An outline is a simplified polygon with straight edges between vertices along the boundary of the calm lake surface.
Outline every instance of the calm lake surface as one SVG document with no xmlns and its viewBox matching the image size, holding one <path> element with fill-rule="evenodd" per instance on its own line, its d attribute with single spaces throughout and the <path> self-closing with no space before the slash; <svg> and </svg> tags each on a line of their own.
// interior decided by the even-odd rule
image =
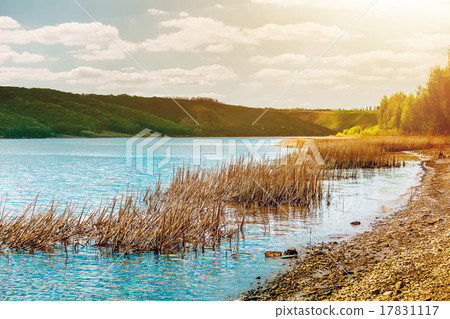
<svg viewBox="0 0 450 319">
<path fill-rule="evenodd" d="M 338 241 L 368 229 L 375 218 L 383 216 L 382 207 L 398 208 L 406 202 L 408 190 L 418 184 L 421 171 L 419 162 L 408 162 L 406 167 L 386 170 L 362 170 L 357 179 L 326 182 L 325 188 L 330 184 L 331 195 L 330 204 L 314 210 L 290 212 L 291 217 L 281 210 L 269 212 L 265 223 L 258 219 L 251 221 L 245 229 L 245 240 L 241 240 L 237 257 L 235 247 L 224 243 L 219 250 L 196 254 L 157 256 L 150 254 L 134 255 L 128 258 L 117 256 L 103 256 L 95 249 L 85 249 L 68 257 L 61 251 L 34 254 L 5 252 L 0 255 L 0 299 L 5 300 L 228 300 L 237 298 L 241 292 L 258 285 L 258 276 L 265 280 L 287 265 L 288 261 L 265 259 L 264 252 L 268 250 L 284 250 L 291 247 L 300 249 L 311 242 Z M 211 165 L 234 156 L 246 156 L 253 150 L 269 159 L 286 150 L 275 145 L 282 138 L 211 139 L 173 138 L 168 140 L 159 139 L 161 146 L 154 150 L 151 162 L 148 145 L 141 154 L 138 147 L 128 145 L 128 162 L 127 157 L 127 139 L 53 139 L 31 140 L 0 140 L 0 199 L 5 210 L 23 211 L 39 194 L 38 205 L 47 206 L 53 199 L 60 203 L 97 204 L 129 190 L 138 191 L 154 184 L 159 177 L 165 186 L 171 180 L 174 167 L 195 164 L 201 158 L 201 165 Z M 362 221 L 360 226 L 350 226 L 353 220 Z"/>
</svg>

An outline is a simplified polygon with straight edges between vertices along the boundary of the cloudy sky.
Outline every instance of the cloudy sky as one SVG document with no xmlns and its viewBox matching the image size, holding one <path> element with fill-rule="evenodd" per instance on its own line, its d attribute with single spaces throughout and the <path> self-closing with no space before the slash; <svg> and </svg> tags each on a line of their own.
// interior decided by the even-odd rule
<svg viewBox="0 0 450 319">
<path fill-rule="evenodd" d="M 87 12 L 82 10 L 74 0 L 0 0 L 0 85 L 31 87 L 44 87 L 80 93 L 127 94 L 150 96 L 165 96 L 165 91 L 174 96 L 209 96 L 228 103 L 264 107 L 364 107 L 378 104 L 382 96 L 398 91 L 413 92 L 419 84 L 425 84 L 430 66 L 446 64 L 450 37 L 450 0 L 265 0 L 192 1 L 92 0 L 76 0 Z"/>
</svg>

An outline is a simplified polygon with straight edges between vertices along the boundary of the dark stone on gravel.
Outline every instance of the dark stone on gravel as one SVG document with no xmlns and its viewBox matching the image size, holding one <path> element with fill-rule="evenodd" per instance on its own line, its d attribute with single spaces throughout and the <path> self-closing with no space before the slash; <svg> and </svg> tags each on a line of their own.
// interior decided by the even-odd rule
<svg viewBox="0 0 450 319">
<path fill-rule="evenodd" d="M 371 294 L 375 295 L 379 295 L 380 293 L 380 289 L 376 289 L 372 291 Z"/>
<path fill-rule="evenodd" d="M 290 248 L 286 250 L 283 254 L 284 255 L 298 255 L 298 253 L 296 249 L 294 248 Z"/>
</svg>

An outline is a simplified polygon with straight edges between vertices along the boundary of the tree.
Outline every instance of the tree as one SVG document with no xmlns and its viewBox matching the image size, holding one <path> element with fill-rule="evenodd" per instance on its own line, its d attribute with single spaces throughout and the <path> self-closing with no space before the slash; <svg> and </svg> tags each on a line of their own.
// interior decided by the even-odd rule
<svg viewBox="0 0 450 319">
<path fill-rule="evenodd" d="M 450 48 L 449 50 L 448 64 L 444 69 L 438 66 L 431 69 L 426 87 L 419 87 L 416 96 L 412 95 L 407 96 L 401 92 L 396 93 L 388 98 L 384 96 L 380 103 L 379 110 L 379 125 L 382 130 L 400 130 L 406 133 L 433 134 L 445 135 L 450 134 Z"/>
</svg>

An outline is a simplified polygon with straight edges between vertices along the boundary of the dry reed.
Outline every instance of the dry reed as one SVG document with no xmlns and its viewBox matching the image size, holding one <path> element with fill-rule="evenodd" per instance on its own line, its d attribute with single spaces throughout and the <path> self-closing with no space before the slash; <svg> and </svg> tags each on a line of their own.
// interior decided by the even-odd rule
<svg viewBox="0 0 450 319">
<path fill-rule="evenodd" d="M 404 165 L 406 156 L 400 152 L 436 148 L 442 148 L 450 144 L 449 137 L 421 136 L 382 136 L 378 137 L 342 138 L 329 138 L 313 139 L 328 168 L 333 169 L 375 168 L 383 168 L 398 167 Z M 287 141 L 286 145 L 299 148 L 303 147 L 304 139 L 299 139 L 292 141 Z"/>
<path fill-rule="evenodd" d="M 185 166 L 178 170 L 169 187 L 162 189 L 160 182 L 140 196 L 128 193 L 105 204 L 96 209 L 86 209 L 78 210 L 76 206 L 68 204 L 62 211 L 53 201 L 47 209 L 37 209 L 36 200 L 20 215 L 3 214 L 0 218 L 0 245 L 13 250 L 38 251 L 47 251 L 59 246 L 66 248 L 71 245 L 75 249 L 87 245 L 105 248 L 117 253 L 168 252 L 178 251 L 182 249 L 203 250 L 207 247 L 215 248 L 224 238 L 231 241 L 242 231 L 246 214 L 252 210 L 251 205 L 266 206 L 281 204 L 304 206 L 312 205 L 320 198 L 322 190 L 321 170 L 307 164 L 296 165 L 288 161 L 283 165 L 278 161 L 266 163 L 240 159 L 231 165 L 226 164 L 209 170 L 200 168 L 194 169 Z M 238 203 L 238 218 L 232 218 L 227 211 L 226 203 Z"/>
<path fill-rule="evenodd" d="M 350 176 L 348 169 L 374 167 L 397 167 L 404 161 L 394 152 L 433 147 L 448 144 L 448 139 L 409 138 L 398 137 L 392 138 L 358 139 L 315 139 L 316 144 L 326 163 L 327 171 L 311 162 L 298 162 L 299 152 L 271 161 L 239 160 L 209 169 L 183 167 L 179 168 L 169 186 L 164 190 L 159 183 L 140 195 L 128 193 L 95 209 L 83 207 L 82 209 L 70 204 L 63 208 L 53 202 L 45 209 L 38 209 L 35 201 L 21 214 L 0 214 L 0 248 L 29 251 L 48 251 L 61 246 L 67 251 L 69 245 L 75 250 L 86 245 L 107 249 L 117 253 L 172 252 L 184 249 L 203 250 L 207 247 L 215 248 L 223 239 L 230 240 L 238 237 L 246 221 L 246 216 L 264 206 L 289 205 L 306 207 L 317 204 L 323 195 L 322 182 L 325 176 Z M 235 216 L 230 216 L 230 204 L 236 205 Z M 336 168 L 344 169 L 345 174 L 337 172 Z"/>
</svg>

